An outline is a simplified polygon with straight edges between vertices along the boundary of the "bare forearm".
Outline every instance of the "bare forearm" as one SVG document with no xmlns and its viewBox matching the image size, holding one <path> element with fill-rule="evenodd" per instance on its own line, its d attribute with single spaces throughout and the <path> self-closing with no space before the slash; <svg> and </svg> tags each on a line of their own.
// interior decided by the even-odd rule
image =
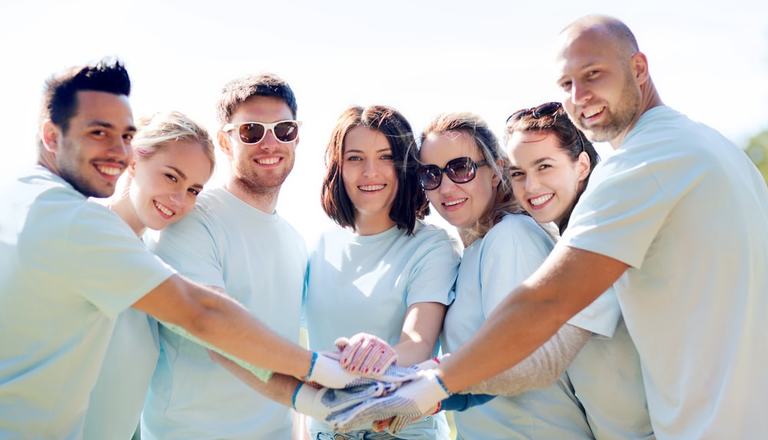
<svg viewBox="0 0 768 440">
<path fill-rule="evenodd" d="M 400 342 L 394 348 L 398 354 L 398 365 L 407 366 L 424 361 L 432 357 L 441 329 L 447 306 L 439 303 L 428 302 L 413 304 L 407 311 L 402 330 Z"/>
<path fill-rule="evenodd" d="M 279 336 L 254 317 L 239 303 L 225 295 L 174 275 L 133 305 L 160 320 L 180 326 L 196 337 L 216 347 L 222 351 L 253 365 L 273 371 L 295 376 L 307 375 L 311 360 L 311 353 Z"/>
<path fill-rule="evenodd" d="M 496 308 L 475 336 L 444 362 L 440 368 L 440 374 L 447 388 L 454 393 L 463 390 L 474 384 L 498 374 L 523 360 L 552 337 L 569 318 L 588 305 L 618 279 L 627 268 L 624 263 L 592 252 L 557 246 L 541 267 L 527 280 L 507 296 Z"/>
<path fill-rule="evenodd" d="M 544 388 L 550 386 L 559 378 L 591 336 L 591 332 L 571 325 L 565 324 L 552 338 L 522 361 L 511 368 L 491 378 L 472 386 L 467 389 L 467 393 L 510 396 L 519 394 L 534 389 Z"/>
</svg>

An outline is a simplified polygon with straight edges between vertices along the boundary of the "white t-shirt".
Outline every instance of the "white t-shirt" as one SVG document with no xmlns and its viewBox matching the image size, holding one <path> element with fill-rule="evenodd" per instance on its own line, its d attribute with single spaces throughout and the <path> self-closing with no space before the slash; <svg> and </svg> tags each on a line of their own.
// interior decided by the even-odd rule
<svg viewBox="0 0 768 440">
<path fill-rule="evenodd" d="M 644 113 L 616 153 L 597 166 L 584 193 L 576 207 L 560 244 L 612 257 L 631 266 L 614 285 L 628 329 L 640 355 L 652 425 L 659 438 L 684 439 L 768 438 L 768 392 L 768 375 L 764 372 L 768 359 L 768 269 L 768 192 L 764 181 L 744 153 L 712 129 L 692 121 L 668 107 L 659 106 Z"/>
<path fill-rule="evenodd" d="M 89 201 L 64 180 L 39 166 L 0 190 L 0 276 L 0 438 L 43 438 L 80 439 L 90 394 L 100 369 L 116 316 L 175 273 L 146 249 L 123 220 L 103 206 Z"/>
<path fill-rule="evenodd" d="M 311 257 L 305 310 L 310 346 L 314 350 L 335 350 L 334 339 L 363 332 L 376 335 L 394 346 L 399 342 L 407 308 L 414 304 L 424 302 L 450 303 L 453 295 L 453 287 L 459 262 L 458 245 L 445 231 L 437 227 L 417 222 L 413 237 L 395 226 L 381 233 L 369 236 L 359 236 L 346 229 L 337 228 L 321 237 Z M 413 424 L 397 434 L 398 438 L 414 440 L 443 439 L 447 432 L 444 416 L 440 415 Z M 310 432 L 332 432 L 332 428 L 321 422 L 311 419 Z"/>
<path fill-rule="evenodd" d="M 156 244 L 150 243 L 150 248 L 185 276 L 201 284 L 221 288 L 245 307 L 272 330 L 289 340 L 298 341 L 301 307 L 307 263 L 307 253 L 303 239 L 288 223 L 276 214 L 267 214 L 249 205 L 222 187 L 202 193 L 194 210 L 187 217 L 163 230 Z M 264 439 L 289 438 L 291 427 L 289 409 L 262 396 L 209 358 L 206 349 L 160 326 L 161 353 L 142 417 L 142 439 Z"/>
</svg>

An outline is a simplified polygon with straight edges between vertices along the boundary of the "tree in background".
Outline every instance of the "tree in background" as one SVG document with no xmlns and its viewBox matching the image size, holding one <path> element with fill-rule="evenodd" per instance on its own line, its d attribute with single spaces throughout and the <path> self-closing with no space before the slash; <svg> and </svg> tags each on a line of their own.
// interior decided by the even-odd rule
<svg viewBox="0 0 768 440">
<path fill-rule="evenodd" d="M 766 129 L 751 138 L 745 149 L 745 151 L 758 168 L 767 182 L 768 182 L 768 129 Z"/>
</svg>

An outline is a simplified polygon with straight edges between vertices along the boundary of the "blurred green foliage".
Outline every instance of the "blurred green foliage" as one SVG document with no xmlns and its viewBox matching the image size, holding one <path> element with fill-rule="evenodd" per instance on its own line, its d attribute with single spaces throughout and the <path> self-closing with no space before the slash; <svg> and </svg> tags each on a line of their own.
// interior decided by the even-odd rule
<svg viewBox="0 0 768 440">
<path fill-rule="evenodd" d="M 745 149 L 747 154 L 756 165 L 762 174 L 767 183 L 768 181 L 768 129 L 766 129 L 752 137 L 749 141 Z"/>
</svg>

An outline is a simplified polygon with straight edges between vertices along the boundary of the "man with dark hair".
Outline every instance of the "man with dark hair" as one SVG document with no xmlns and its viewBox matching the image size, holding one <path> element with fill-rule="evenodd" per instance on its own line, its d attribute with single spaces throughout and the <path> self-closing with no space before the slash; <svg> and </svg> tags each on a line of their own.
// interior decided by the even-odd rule
<svg viewBox="0 0 768 440">
<path fill-rule="evenodd" d="M 342 388 L 349 380 L 336 362 L 305 350 L 275 334 L 230 297 L 184 279 L 145 248 L 127 224 L 107 208 L 87 200 L 88 196 L 109 196 L 114 192 L 115 182 L 131 160 L 131 139 L 135 130 L 128 100 L 130 82 L 123 66 L 116 61 L 73 69 L 51 79 L 47 85 L 40 134 L 39 164 L 0 190 L 0 307 L 0 438 L 80 438 L 89 397 L 100 369 L 117 314 L 132 306 L 164 322 L 185 328 L 192 335 L 251 364 L 270 370 L 297 376 L 309 375 L 308 379 Z M 256 282 L 248 287 L 256 288 L 264 285 Z"/>
<path fill-rule="evenodd" d="M 650 418 L 658 439 L 745 439 L 768 438 L 768 393 L 766 326 L 768 314 L 768 188 L 746 154 L 713 129 L 693 121 L 663 104 L 650 76 L 648 62 L 625 23 L 610 17 L 590 16 L 575 21 L 563 31 L 557 61 L 564 106 L 570 118 L 592 141 L 609 141 L 617 152 L 597 165 L 562 238 L 542 267 L 500 303 L 477 334 L 438 368 L 389 397 L 360 409 L 353 421 L 362 422 L 365 414 L 385 418 L 382 408 L 398 406 L 394 413 L 421 412 L 451 392 L 458 392 L 517 363 L 547 341 L 570 318 L 613 284 L 630 335 L 640 357 Z"/>
<path fill-rule="evenodd" d="M 308 256 L 303 239 L 275 210 L 281 186 L 293 167 L 295 150 L 299 140 L 299 123 L 296 119 L 296 101 L 290 85 L 272 73 L 235 79 L 224 87 L 217 106 L 221 129 L 218 134 L 218 141 L 231 166 L 231 174 L 224 187 L 207 190 L 199 196 L 195 210 L 182 220 L 164 230 L 152 248 L 161 257 L 184 275 L 197 282 L 228 293 L 271 329 L 285 338 L 297 341 L 299 334 L 301 301 Z M 296 385 L 295 379 L 276 375 L 259 391 L 283 404 L 278 404 L 258 394 L 211 359 L 203 348 L 162 328 L 160 333 L 161 355 L 142 418 L 142 439 L 228 438 L 257 439 L 289 438 L 291 427 L 289 414 L 290 396 Z"/>
</svg>

